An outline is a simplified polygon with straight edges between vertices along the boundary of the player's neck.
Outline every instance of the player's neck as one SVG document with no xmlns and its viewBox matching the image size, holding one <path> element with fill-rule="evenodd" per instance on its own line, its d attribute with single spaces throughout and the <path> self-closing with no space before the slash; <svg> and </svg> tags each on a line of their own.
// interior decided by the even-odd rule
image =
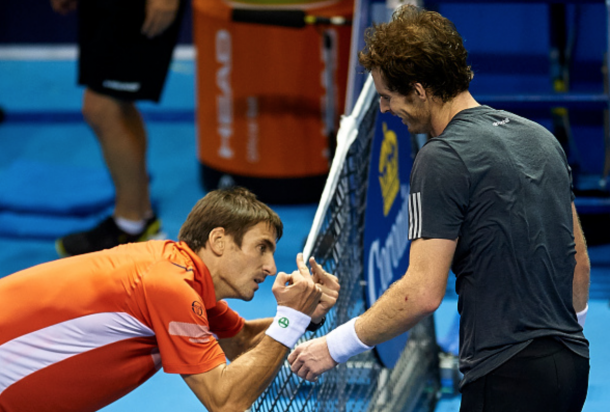
<svg viewBox="0 0 610 412">
<path fill-rule="evenodd" d="M 219 260 L 217 255 L 211 249 L 208 244 L 208 248 L 200 248 L 197 254 L 207 268 L 211 276 L 214 287 L 216 298 L 216 302 L 226 297 L 224 291 L 224 285 L 219 274 Z"/>
<path fill-rule="evenodd" d="M 468 90 L 459 94 L 454 98 L 447 102 L 438 101 L 433 104 L 437 107 L 433 108 L 435 114 L 432 117 L 432 129 L 431 133 L 432 137 L 437 137 L 443 132 L 451 120 L 460 112 L 467 109 L 479 106 L 480 105 L 472 96 Z"/>
</svg>

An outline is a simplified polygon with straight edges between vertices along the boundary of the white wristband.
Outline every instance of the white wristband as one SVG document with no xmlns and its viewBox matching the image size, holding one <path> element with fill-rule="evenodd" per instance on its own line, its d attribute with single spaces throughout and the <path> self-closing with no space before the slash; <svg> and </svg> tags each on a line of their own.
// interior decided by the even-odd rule
<svg viewBox="0 0 610 412">
<path fill-rule="evenodd" d="M 374 347 L 368 346 L 362 342 L 356 334 L 355 325 L 357 318 L 353 318 L 353 319 L 333 330 L 326 336 L 327 344 L 331 357 L 338 363 L 342 363 L 346 361 L 351 357 L 371 349 Z"/>
<path fill-rule="evenodd" d="M 276 315 L 272 323 L 265 333 L 288 348 L 292 348 L 303 334 L 311 321 L 311 317 L 306 315 L 303 313 L 289 307 L 283 306 L 278 306 Z"/>
<path fill-rule="evenodd" d="M 585 308 L 581 311 L 576 313 L 578 321 L 579 324 L 584 328 L 586 317 L 588 310 L 588 303 Z"/>
</svg>

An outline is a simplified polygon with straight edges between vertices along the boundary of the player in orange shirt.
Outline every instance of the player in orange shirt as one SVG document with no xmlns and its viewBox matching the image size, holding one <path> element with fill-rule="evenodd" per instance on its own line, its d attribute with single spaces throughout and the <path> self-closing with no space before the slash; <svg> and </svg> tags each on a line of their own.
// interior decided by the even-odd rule
<svg viewBox="0 0 610 412">
<path fill-rule="evenodd" d="M 276 273 L 274 250 L 284 228 L 276 213 L 244 188 L 212 191 L 197 203 L 180 230 L 179 241 L 153 241 L 123 245 L 115 248 L 46 263 L 0 279 L 0 300 L 4 309 L 0 312 L 0 412 L 31 411 L 95 411 L 120 398 L 144 382 L 162 367 L 167 373 L 179 373 L 209 411 L 245 411 L 273 379 L 289 350 L 306 330 L 320 321 L 337 300 L 339 287 L 336 277 L 327 273 L 311 259 L 312 277 L 300 254 L 296 257 L 298 269 L 291 274 L 279 272 L 272 289 L 278 304 L 276 318 L 246 321 L 228 307 L 224 298 L 251 300 L 260 283 Z"/>
</svg>

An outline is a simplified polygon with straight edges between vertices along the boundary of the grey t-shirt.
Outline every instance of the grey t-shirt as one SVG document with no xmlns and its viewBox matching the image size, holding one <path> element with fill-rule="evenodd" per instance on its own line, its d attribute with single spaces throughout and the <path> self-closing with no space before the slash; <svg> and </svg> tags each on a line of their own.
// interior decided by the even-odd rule
<svg viewBox="0 0 610 412">
<path fill-rule="evenodd" d="M 508 112 L 495 110 L 487 106 L 480 106 L 459 112 L 440 136 L 430 139 L 417 154 L 411 176 L 409 239 L 426 238 L 459 239 L 451 268 L 456 275 L 456 290 L 459 296 L 458 310 L 461 315 L 460 330 L 460 368 L 464 375 L 462 386 L 489 373 L 527 346 L 535 337 L 550 336 L 557 338 L 578 355 L 589 357 L 588 344 L 578 323 L 572 303 L 572 284 L 575 265 L 575 250 L 571 204 L 574 198 L 571 185 L 571 172 L 562 149 L 553 135 L 538 124 Z"/>
</svg>

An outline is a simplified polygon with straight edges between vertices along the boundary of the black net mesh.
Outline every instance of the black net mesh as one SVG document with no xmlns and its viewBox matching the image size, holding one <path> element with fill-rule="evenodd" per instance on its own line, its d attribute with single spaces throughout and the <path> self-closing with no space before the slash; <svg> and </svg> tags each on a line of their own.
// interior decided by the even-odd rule
<svg viewBox="0 0 610 412">
<path fill-rule="evenodd" d="M 250 411 L 393 411 L 433 411 L 439 387 L 437 348 L 432 317 L 411 329 L 409 340 L 398 364 L 393 370 L 384 368 L 373 351 L 368 351 L 353 358 L 321 376 L 315 384 L 302 380 L 292 373 L 286 361 L 274 381 L 253 405 Z M 316 332 L 306 332 L 301 341 L 325 335 L 331 330 L 366 311 L 363 259 L 363 244 L 366 198 L 371 147 L 375 130 L 375 121 L 379 108 L 377 98 L 373 97 L 364 108 L 365 112 L 358 127 L 358 136 L 348 150 L 335 191 L 329 200 L 329 205 L 321 227 L 317 234 L 311 255 L 329 272 L 334 274 L 340 279 L 341 289 L 338 301 L 327 317 L 325 325 Z"/>
</svg>

